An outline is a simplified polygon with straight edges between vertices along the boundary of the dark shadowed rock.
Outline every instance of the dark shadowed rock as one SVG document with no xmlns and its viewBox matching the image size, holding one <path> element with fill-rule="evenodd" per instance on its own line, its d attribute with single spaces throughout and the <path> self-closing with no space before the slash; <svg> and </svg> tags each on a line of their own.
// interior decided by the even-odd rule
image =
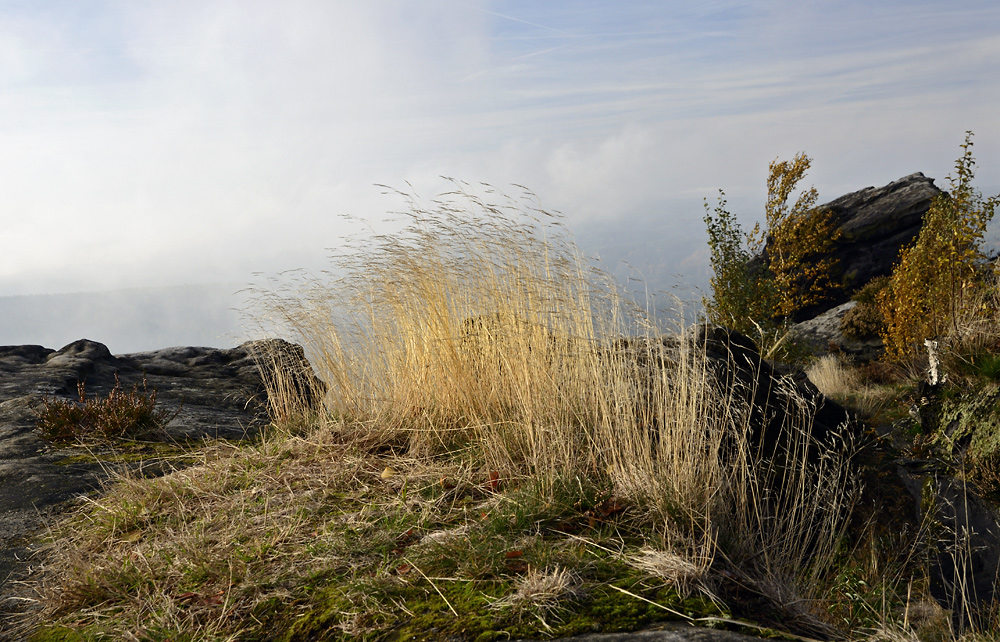
<svg viewBox="0 0 1000 642">
<path fill-rule="evenodd" d="M 880 188 L 870 187 L 842 196 L 820 207 L 835 213 L 841 234 L 833 255 L 839 262 L 843 282 L 847 285 L 848 292 L 852 292 L 876 277 L 889 275 L 898 259 L 900 250 L 916 240 L 925 215 L 935 198 L 943 193 L 934 184 L 934 180 L 918 172 L 902 178 Z"/>
<path fill-rule="evenodd" d="M 902 234 L 910 234 L 919 229 L 923 217 L 934 198 L 943 193 L 934 184 L 934 179 L 926 177 L 923 173 L 917 172 L 894 181 L 880 188 L 868 187 L 838 198 L 820 207 L 832 211 L 840 217 L 840 227 L 844 243 L 855 243 L 861 241 L 874 241 L 896 237 Z"/>
<path fill-rule="evenodd" d="M 915 500 L 919 523 L 930 525 L 933 535 L 929 542 L 930 564 L 930 592 L 942 607 L 952 612 L 955 627 L 962 628 L 974 622 L 982 623 L 994 603 L 1000 577 L 1000 512 L 997 507 L 980 496 L 973 487 L 962 480 L 937 470 L 934 462 L 901 461 L 898 474 Z"/>
<path fill-rule="evenodd" d="M 104 344 L 82 339 L 57 351 L 39 346 L 0 346 L 0 632 L 3 628 L 3 616 L 20 602 L 10 600 L 11 579 L 24 571 L 30 558 L 29 543 L 45 522 L 79 497 L 98 491 L 111 472 L 127 465 L 112 458 L 78 457 L 81 450 L 53 445 L 42 438 L 35 424 L 44 399 L 78 399 L 78 384 L 83 384 L 88 398 L 108 396 L 119 377 L 123 389 L 156 390 L 158 406 L 172 419 L 155 438 L 167 441 L 209 438 L 242 439 L 255 436 L 267 420 L 267 401 L 264 383 L 276 366 L 295 373 L 300 387 L 314 391 L 321 388 L 300 347 L 280 340 L 249 342 L 232 349 L 182 347 L 114 356 Z"/>
<path fill-rule="evenodd" d="M 738 332 L 719 326 L 703 323 L 689 338 L 695 349 L 705 355 L 710 377 L 717 389 L 743 406 L 747 413 L 748 438 L 766 458 L 782 452 L 789 448 L 788 431 L 793 424 L 806 427 L 816 454 L 816 444 L 833 439 L 850 439 L 850 430 L 858 427 L 846 409 L 826 397 L 811 383 L 802 369 L 764 359 L 752 340 Z M 624 360 L 627 365 L 635 364 L 640 381 L 647 376 L 651 382 L 659 378 L 664 368 L 677 361 L 683 344 L 676 336 L 664 336 L 658 341 L 641 338 L 620 339 L 613 344 L 609 358 Z M 636 396 L 639 416 L 656 417 L 654 396 L 641 385 Z"/>
<path fill-rule="evenodd" d="M 809 380 L 803 370 L 767 360 L 760 355 L 754 342 L 740 333 L 719 326 L 701 325 L 695 339 L 697 345 L 703 348 L 719 385 L 747 404 L 753 441 L 760 444 L 763 453 L 774 453 L 787 446 L 787 425 L 796 421 L 808 427 L 814 443 L 847 436 L 846 429 L 854 425 L 850 414 L 840 405 L 824 396 Z"/>
<path fill-rule="evenodd" d="M 570 638 L 561 638 L 569 642 L 752 642 L 760 638 L 729 631 L 695 627 L 689 625 L 673 623 L 668 623 L 654 629 L 632 632 L 610 633 L 596 633 L 584 634 Z M 529 640 L 518 640 L 517 642 L 533 642 Z"/>
</svg>

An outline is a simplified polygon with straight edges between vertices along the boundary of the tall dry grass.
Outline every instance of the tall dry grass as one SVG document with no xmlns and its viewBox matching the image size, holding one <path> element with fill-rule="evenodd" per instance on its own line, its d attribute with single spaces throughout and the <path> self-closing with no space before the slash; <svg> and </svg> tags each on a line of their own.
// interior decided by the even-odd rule
<svg viewBox="0 0 1000 642">
<path fill-rule="evenodd" d="M 303 345 L 320 378 L 329 383 L 318 421 L 351 442 L 405 449 L 411 456 L 436 457 L 449 452 L 515 483 L 528 480 L 543 493 L 553 493 L 559 481 L 585 475 L 609 482 L 618 495 L 641 505 L 664 545 L 680 548 L 703 569 L 722 559 L 779 604 L 805 615 L 831 562 L 854 494 L 845 463 L 849 448 L 842 443 L 816 444 L 809 434 L 812 409 L 789 389 L 785 449 L 780 461 L 767 459 L 750 437 L 754 433 L 744 395 L 718 388 L 703 350 L 680 323 L 668 338 L 663 325 L 624 295 L 601 271 L 592 270 L 556 217 L 534 205 L 536 199 L 526 192 L 513 199 L 488 187 L 479 193 L 456 181 L 454 190 L 425 205 L 405 193 L 407 226 L 398 234 L 378 236 L 335 259 L 332 271 L 318 277 L 294 272 L 258 291 L 259 314 Z"/>
<path fill-rule="evenodd" d="M 866 381 L 859 368 L 848 363 L 841 356 L 829 354 L 821 357 L 807 367 L 806 373 L 810 381 L 826 396 L 840 403 L 854 411 L 862 418 L 871 418 L 877 415 L 886 405 L 893 395 L 892 388 L 882 385 L 874 385 Z"/>
</svg>

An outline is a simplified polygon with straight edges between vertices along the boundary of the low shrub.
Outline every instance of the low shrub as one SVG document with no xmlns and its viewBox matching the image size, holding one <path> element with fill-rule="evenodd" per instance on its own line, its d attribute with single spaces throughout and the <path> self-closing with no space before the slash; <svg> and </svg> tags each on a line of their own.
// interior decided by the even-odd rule
<svg viewBox="0 0 1000 642">
<path fill-rule="evenodd" d="M 884 321 L 877 307 L 873 305 L 859 302 L 856 306 L 847 311 L 841 320 L 840 328 L 845 337 L 856 340 L 878 338 L 880 329 L 884 327 Z"/>
<path fill-rule="evenodd" d="M 889 283 L 888 277 L 877 277 L 860 289 L 852 298 L 858 304 L 845 314 L 841 321 L 840 328 L 844 335 L 850 339 L 863 340 L 879 337 L 885 326 L 885 321 L 877 304 L 877 296 Z"/>
<path fill-rule="evenodd" d="M 144 377 L 141 393 L 137 384 L 129 391 L 122 388 L 119 378 L 116 373 L 114 387 L 105 399 L 97 396 L 88 399 L 83 381 L 77 385 L 79 401 L 59 399 L 45 399 L 37 420 L 37 426 L 45 438 L 58 443 L 67 443 L 83 441 L 122 439 L 133 439 L 150 435 L 167 424 L 169 419 L 165 413 L 157 408 L 156 390 L 148 391 Z"/>
</svg>

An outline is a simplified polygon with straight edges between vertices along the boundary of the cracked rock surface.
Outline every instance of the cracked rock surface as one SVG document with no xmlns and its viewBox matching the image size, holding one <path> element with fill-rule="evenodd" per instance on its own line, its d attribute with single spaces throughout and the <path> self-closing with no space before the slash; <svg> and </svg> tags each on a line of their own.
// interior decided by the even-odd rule
<svg viewBox="0 0 1000 642">
<path fill-rule="evenodd" d="M 0 640 L 5 619 L 29 603 L 19 592 L 19 581 L 29 574 L 33 563 L 32 542 L 50 520 L 89 494 L 96 493 L 112 472 L 130 464 L 86 456 L 86 450 L 55 445 L 43 439 L 36 427 L 38 412 L 45 399 L 79 400 L 77 385 L 84 382 L 87 398 L 108 396 L 119 376 L 122 389 L 130 392 L 134 385 L 157 393 L 157 406 L 171 419 L 158 438 L 168 442 L 206 438 L 243 439 L 254 437 L 267 421 L 264 382 L 254 354 L 278 354 L 308 366 L 301 348 L 280 340 L 249 342 L 235 348 L 179 347 L 115 356 L 101 343 L 83 339 L 57 350 L 33 345 L 0 347 Z"/>
</svg>

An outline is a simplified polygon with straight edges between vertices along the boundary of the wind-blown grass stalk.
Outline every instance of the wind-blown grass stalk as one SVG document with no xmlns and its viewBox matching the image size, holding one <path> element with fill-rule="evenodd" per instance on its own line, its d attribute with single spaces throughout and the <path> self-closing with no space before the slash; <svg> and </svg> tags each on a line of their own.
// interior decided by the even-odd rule
<svg viewBox="0 0 1000 642">
<path fill-rule="evenodd" d="M 554 215 L 532 206 L 530 193 L 519 202 L 487 188 L 501 204 L 490 203 L 456 182 L 457 189 L 425 206 L 406 193 L 408 224 L 400 234 L 379 236 L 339 258 L 324 279 L 301 276 L 261 295 L 260 301 L 306 348 L 320 377 L 330 384 L 324 403 L 328 423 L 352 440 L 397 444 L 415 455 L 435 455 L 462 447 L 467 457 L 510 478 L 529 478 L 545 493 L 560 480 L 582 474 L 610 481 L 619 495 L 633 499 L 658 520 L 668 540 L 685 539 L 694 557 L 711 564 L 720 536 L 729 541 L 728 554 L 741 559 L 764 584 L 781 584 L 785 592 L 816 584 L 830 562 L 851 494 L 844 480 L 844 462 L 834 459 L 829 444 L 815 465 L 810 454 L 818 448 L 809 435 L 812 409 L 791 401 L 786 426 L 788 449 L 782 462 L 768 461 L 750 440 L 749 414 L 739 394 L 717 389 L 703 352 L 683 329 L 671 339 L 601 273 L 590 268 Z"/>
</svg>

